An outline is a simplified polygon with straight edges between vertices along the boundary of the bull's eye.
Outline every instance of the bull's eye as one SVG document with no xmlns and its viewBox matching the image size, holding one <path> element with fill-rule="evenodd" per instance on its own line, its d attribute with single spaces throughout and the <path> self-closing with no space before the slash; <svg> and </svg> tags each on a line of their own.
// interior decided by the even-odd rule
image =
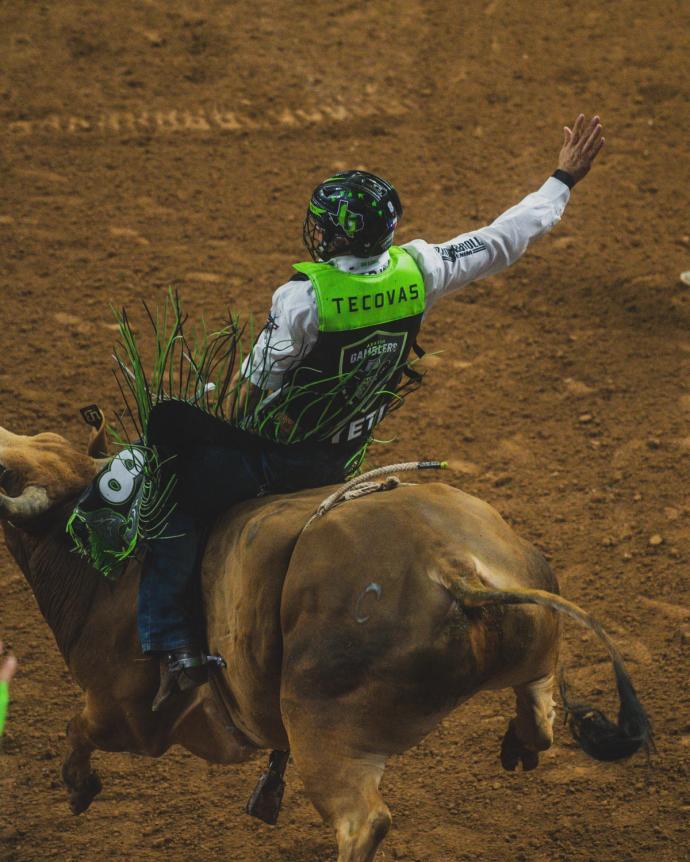
<svg viewBox="0 0 690 862">
<path fill-rule="evenodd" d="M 121 491 L 122 487 L 120 482 L 116 479 L 112 478 L 108 480 L 108 486 L 112 491 L 117 492 Z"/>
</svg>

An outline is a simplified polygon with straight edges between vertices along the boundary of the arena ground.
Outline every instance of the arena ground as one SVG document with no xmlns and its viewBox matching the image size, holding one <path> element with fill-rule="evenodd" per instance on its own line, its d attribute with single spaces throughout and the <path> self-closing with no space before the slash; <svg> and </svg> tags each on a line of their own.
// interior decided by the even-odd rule
<svg viewBox="0 0 690 862">
<path fill-rule="evenodd" d="M 15 432 L 57 431 L 77 441 L 87 439 L 77 408 L 96 400 L 112 414 L 119 404 L 109 358 L 116 335 L 109 305 L 126 305 L 141 321 L 140 299 L 156 304 L 173 285 L 192 314 L 219 324 L 227 308 L 263 319 L 272 292 L 300 256 L 304 204 L 313 185 L 334 169 L 362 165 L 395 181 L 407 206 L 400 239 L 442 240 L 487 222 L 539 185 L 554 168 L 562 127 L 581 110 L 602 114 L 608 143 L 591 176 L 576 189 L 562 223 L 509 271 L 447 300 L 427 321 L 423 343 L 435 356 L 424 388 L 381 429 L 397 441 L 372 453 L 372 465 L 422 456 L 456 459 L 449 481 L 492 502 L 517 529 L 547 552 L 565 594 L 597 614 L 620 645 L 655 725 L 658 753 L 615 765 L 595 763 L 578 751 L 559 722 L 556 744 L 531 774 L 501 772 L 498 745 L 512 707 L 510 692 L 479 697 L 450 717 L 416 749 L 390 763 L 383 784 L 395 821 L 380 860 L 524 862 L 668 862 L 687 858 L 687 792 L 690 514 L 690 291 L 677 277 L 690 266 L 687 184 L 688 9 L 685 3 L 496 0 L 383 2 L 304 0 L 37 2 L 0 6 L 1 283 L 0 422 Z M 262 764 L 218 769 L 176 750 L 156 762 L 123 755 L 95 755 L 105 789 L 85 816 L 71 817 L 59 775 L 65 723 L 81 701 L 25 582 L 3 546 L 0 558 L 0 631 L 21 660 L 0 767 L 0 858 L 6 862 L 121 860 L 184 862 L 335 859 L 333 842 L 291 771 L 280 826 L 272 830 L 241 813 Z M 576 689 L 611 709 L 615 702 L 609 664 L 598 643 L 568 623 L 563 654 Z"/>
</svg>

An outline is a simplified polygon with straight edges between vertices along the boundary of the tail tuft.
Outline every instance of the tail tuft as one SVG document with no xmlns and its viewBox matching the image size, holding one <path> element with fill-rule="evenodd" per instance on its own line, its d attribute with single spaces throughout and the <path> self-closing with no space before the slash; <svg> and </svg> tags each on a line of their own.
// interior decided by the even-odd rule
<svg viewBox="0 0 690 862">
<path fill-rule="evenodd" d="M 563 672 L 560 677 L 559 686 L 565 710 L 565 717 L 574 738 L 582 749 L 593 758 L 602 761 L 614 761 L 626 758 L 643 748 L 648 752 L 654 749 L 653 734 L 650 722 L 627 673 L 619 661 L 613 661 L 620 702 L 620 708 L 616 725 L 599 710 L 585 703 L 571 702 L 567 683 Z"/>
<path fill-rule="evenodd" d="M 576 741 L 583 750 L 594 758 L 603 761 L 616 761 L 627 757 L 644 747 L 648 754 L 654 747 L 651 724 L 626 671 L 620 653 L 603 628 L 594 618 L 572 602 L 558 595 L 541 590 L 524 588 L 500 590 L 489 587 L 478 588 L 462 576 L 455 574 L 439 580 L 451 593 L 464 609 L 489 605 L 507 605 L 534 604 L 552 608 L 573 618 L 593 631 L 604 644 L 613 663 L 620 704 L 617 724 L 613 723 L 600 711 L 584 703 L 571 702 L 563 673 L 560 679 L 560 690 L 566 713 L 566 720 Z"/>
</svg>

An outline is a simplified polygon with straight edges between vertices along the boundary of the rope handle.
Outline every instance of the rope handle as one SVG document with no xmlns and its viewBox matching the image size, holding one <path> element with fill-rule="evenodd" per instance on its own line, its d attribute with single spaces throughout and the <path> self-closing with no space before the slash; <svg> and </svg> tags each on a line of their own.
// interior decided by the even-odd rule
<svg viewBox="0 0 690 862">
<path fill-rule="evenodd" d="M 448 462 L 435 460 L 419 460 L 421 461 L 405 462 L 376 468 L 353 478 L 344 484 L 335 492 L 324 500 L 306 524 L 304 530 L 315 520 L 321 517 L 332 508 L 350 491 L 357 486 L 376 478 L 396 472 L 405 472 L 432 469 L 448 469 Z"/>
</svg>

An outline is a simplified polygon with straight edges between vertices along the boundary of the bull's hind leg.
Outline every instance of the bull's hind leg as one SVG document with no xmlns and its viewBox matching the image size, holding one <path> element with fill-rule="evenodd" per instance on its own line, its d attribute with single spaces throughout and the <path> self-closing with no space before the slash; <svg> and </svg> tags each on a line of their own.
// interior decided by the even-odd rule
<svg viewBox="0 0 690 862">
<path fill-rule="evenodd" d="M 391 814 L 379 792 L 379 786 L 385 767 L 385 759 L 382 755 L 355 753 L 348 754 L 334 750 L 314 726 L 298 730 L 291 725 L 290 734 L 291 751 L 307 794 L 325 821 L 334 827 L 338 844 L 338 862 L 372 862 L 379 846 L 388 832 L 391 824 Z"/>
<path fill-rule="evenodd" d="M 69 803 L 72 813 L 76 815 L 83 813 L 89 806 L 95 797 L 103 788 L 97 773 L 91 769 L 91 756 L 95 748 L 89 739 L 84 712 L 73 717 L 69 722 L 67 728 L 67 739 L 69 751 L 62 768 L 62 776 L 69 793 Z"/>
<path fill-rule="evenodd" d="M 537 767 L 539 760 L 538 753 L 551 747 L 553 740 L 553 726 L 555 715 L 555 703 L 553 697 L 554 675 L 550 674 L 531 682 L 514 688 L 516 699 L 516 717 L 511 720 L 502 742 L 501 751 L 501 763 L 506 770 L 514 771 L 520 761 L 525 772 Z"/>
<path fill-rule="evenodd" d="M 305 783 L 306 792 L 321 815 L 335 829 L 338 846 L 338 862 L 372 862 L 379 846 L 388 833 L 391 823 L 391 814 L 379 792 L 379 785 L 385 766 L 384 758 L 371 755 L 348 759 L 340 757 L 334 764 L 328 755 L 321 754 L 319 761 L 306 769 L 297 762 L 300 775 L 309 775 Z"/>
</svg>

